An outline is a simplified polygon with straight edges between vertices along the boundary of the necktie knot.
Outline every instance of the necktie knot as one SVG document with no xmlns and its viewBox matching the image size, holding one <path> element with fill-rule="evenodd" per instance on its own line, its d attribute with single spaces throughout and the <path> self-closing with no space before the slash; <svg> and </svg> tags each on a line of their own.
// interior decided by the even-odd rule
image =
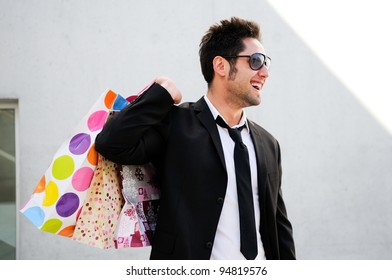
<svg viewBox="0 0 392 280">
<path fill-rule="evenodd" d="M 233 128 L 229 127 L 227 123 L 219 116 L 218 116 L 216 120 L 216 123 L 220 126 L 227 129 L 232 140 L 236 143 L 242 143 L 241 130 L 245 127 L 245 123 L 243 126 L 237 128 Z"/>
</svg>

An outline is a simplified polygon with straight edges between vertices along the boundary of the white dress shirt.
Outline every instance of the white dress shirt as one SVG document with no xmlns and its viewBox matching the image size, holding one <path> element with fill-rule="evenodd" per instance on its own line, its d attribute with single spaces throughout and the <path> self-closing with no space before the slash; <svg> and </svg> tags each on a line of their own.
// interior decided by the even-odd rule
<svg viewBox="0 0 392 280">
<path fill-rule="evenodd" d="M 235 144 L 229 135 L 228 130 L 217 125 L 223 149 L 228 178 L 226 193 L 223 206 L 216 233 L 211 255 L 211 260 L 246 260 L 240 251 L 240 235 L 239 212 L 237 191 L 234 158 L 234 148 Z M 258 254 L 256 259 L 261 260 L 266 259 L 264 250 L 259 230 L 260 226 L 260 212 L 258 196 L 257 173 L 257 167 L 256 156 L 247 121 L 245 111 L 243 111 L 242 117 L 238 125 L 231 127 L 234 128 L 246 125 L 246 129 L 241 129 L 241 135 L 243 142 L 248 147 L 249 158 L 251 173 L 251 178 L 253 198 L 255 214 L 255 222 L 257 234 L 257 238 Z M 215 120 L 220 115 L 224 120 L 205 94 L 204 98 Z"/>
</svg>

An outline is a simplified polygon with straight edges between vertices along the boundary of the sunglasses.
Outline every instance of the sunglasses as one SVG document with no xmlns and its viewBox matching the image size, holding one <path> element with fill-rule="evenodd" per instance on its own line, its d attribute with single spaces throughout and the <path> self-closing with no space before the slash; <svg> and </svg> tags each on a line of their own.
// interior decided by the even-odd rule
<svg viewBox="0 0 392 280">
<path fill-rule="evenodd" d="M 257 71 L 263 67 L 265 65 L 268 70 L 270 67 L 271 62 L 271 58 L 261 53 L 255 53 L 251 55 L 246 55 L 226 56 L 222 56 L 225 58 L 239 58 L 244 57 L 249 58 L 249 65 L 251 69 Z"/>
</svg>

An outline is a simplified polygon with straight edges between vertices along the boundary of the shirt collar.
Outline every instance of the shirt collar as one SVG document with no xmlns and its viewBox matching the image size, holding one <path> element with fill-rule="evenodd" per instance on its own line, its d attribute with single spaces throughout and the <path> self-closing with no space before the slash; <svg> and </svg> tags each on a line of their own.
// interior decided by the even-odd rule
<svg viewBox="0 0 392 280">
<path fill-rule="evenodd" d="M 204 98 L 214 118 L 215 121 L 219 115 L 226 123 L 227 124 L 226 120 L 220 115 L 218 111 L 211 102 L 208 98 L 207 95 L 204 95 Z M 248 122 L 247 121 L 245 110 L 243 110 L 241 119 L 240 120 L 238 124 L 232 127 L 233 128 L 242 127 L 244 124 L 249 132 Z"/>
</svg>

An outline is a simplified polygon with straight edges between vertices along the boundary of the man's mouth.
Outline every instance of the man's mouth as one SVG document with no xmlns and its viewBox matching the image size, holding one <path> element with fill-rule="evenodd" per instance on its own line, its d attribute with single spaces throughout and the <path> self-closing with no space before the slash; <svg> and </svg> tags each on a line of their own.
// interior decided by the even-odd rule
<svg viewBox="0 0 392 280">
<path fill-rule="evenodd" d="M 258 82 L 251 82 L 252 87 L 259 91 L 260 91 L 262 87 L 262 83 Z"/>
</svg>

